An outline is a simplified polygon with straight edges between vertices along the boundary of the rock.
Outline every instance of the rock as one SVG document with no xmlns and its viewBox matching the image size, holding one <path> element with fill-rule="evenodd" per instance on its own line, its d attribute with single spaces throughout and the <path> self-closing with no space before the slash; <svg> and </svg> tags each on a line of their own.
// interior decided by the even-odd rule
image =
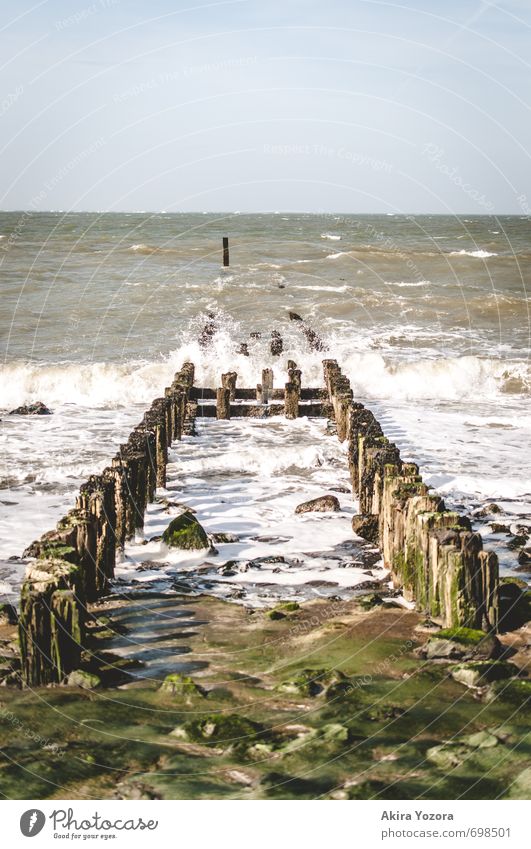
<svg viewBox="0 0 531 849">
<path fill-rule="evenodd" d="M 204 529 L 194 516 L 190 512 L 185 512 L 172 520 L 162 535 L 163 542 L 171 548 L 177 548 L 187 550 L 200 550 L 209 548 L 209 543 L 207 535 Z"/>
<path fill-rule="evenodd" d="M 101 680 L 98 675 L 93 674 L 80 669 L 72 671 L 67 677 L 66 682 L 67 686 L 79 687 L 85 689 L 95 689 L 101 685 Z"/>
<path fill-rule="evenodd" d="M 383 601 L 381 596 L 373 592 L 372 594 L 361 596 L 356 599 L 357 604 L 364 610 L 369 610 L 376 606 L 383 604 Z"/>
<path fill-rule="evenodd" d="M 523 549 L 527 542 L 528 538 L 526 535 L 520 534 L 522 535 L 516 535 L 511 538 L 507 543 L 507 547 L 511 550 Z"/>
<path fill-rule="evenodd" d="M 330 495 L 325 495 L 297 505 L 295 512 L 296 514 L 300 514 L 310 512 L 338 512 L 340 509 L 340 505 L 336 496 Z"/>
<path fill-rule="evenodd" d="M 516 799 L 529 799 L 531 796 L 531 767 L 528 767 L 518 774 L 513 782 L 512 781 L 510 795 Z"/>
<path fill-rule="evenodd" d="M 531 593 L 529 593 L 527 583 L 517 578 L 512 579 L 503 579 L 499 586 L 498 592 L 499 614 L 499 626 L 502 631 L 506 631 L 515 630 L 531 619 Z"/>
<path fill-rule="evenodd" d="M 323 669 L 311 669 L 307 668 L 300 671 L 295 678 L 284 682 L 279 685 L 279 691 L 296 694 L 306 697 L 314 697 L 324 693 L 328 687 L 332 686 L 338 683 L 348 683 L 346 676 L 339 671 L 335 670 L 331 671 Z"/>
<path fill-rule="evenodd" d="M 352 522 L 352 530 L 356 535 L 373 543 L 378 545 L 379 539 L 379 523 L 378 516 L 374 515 L 358 515 L 353 517 Z"/>
<path fill-rule="evenodd" d="M 465 742 L 469 745 L 475 748 L 492 748 L 501 743 L 499 737 L 487 730 L 483 731 L 477 732 L 465 738 Z"/>
<path fill-rule="evenodd" d="M 18 620 L 17 612 L 14 606 L 8 603 L 0 603 L 0 625 L 13 625 L 17 624 Z"/>
<path fill-rule="evenodd" d="M 322 727 L 322 738 L 328 742 L 341 743 L 349 741 L 350 735 L 349 729 L 345 726 L 339 723 L 330 723 Z"/>
<path fill-rule="evenodd" d="M 38 401 L 28 405 L 24 405 L 15 409 L 10 411 L 9 415 L 51 415 L 52 413 L 50 409 L 45 406 L 42 402 Z"/>
<path fill-rule="evenodd" d="M 212 542 L 219 544 L 234 543 L 238 543 L 240 538 L 235 534 L 228 533 L 215 533 L 211 535 Z"/>
<path fill-rule="evenodd" d="M 452 678 L 458 682 L 470 688 L 481 687 L 493 682 L 506 679 L 517 676 L 519 672 L 518 668 L 511 663 L 499 661 L 492 662 L 486 661 L 478 661 L 457 665 L 452 669 L 451 674 Z"/>
<path fill-rule="evenodd" d="M 184 697 L 188 698 L 196 695 L 205 696 L 205 691 L 202 687 L 195 683 L 191 677 L 183 675 L 179 673 L 173 673 L 166 676 L 159 689 L 159 691 L 173 696 Z"/>
<path fill-rule="evenodd" d="M 451 660 L 460 659 L 466 660 L 470 659 L 485 660 L 491 659 L 499 653 L 500 645 L 496 637 L 481 631 L 462 627 L 451 629 L 441 629 L 437 634 L 430 638 L 426 644 L 417 650 L 417 654 L 428 659 L 447 659 Z"/>
<path fill-rule="evenodd" d="M 531 548 L 523 548 L 519 551 L 518 558 L 518 563 L 522 566 L 527 568 L 531 568 Z"/>
<path fill-rule="evenodd" d="M 286 618 L 286 614 L 277 609 L 273 609 L 268 611 L 266 615 L 269 619 L 274 620 L 280 620 Z"/>
<path fill-rule="evenodd" d="M 459 743 L 446 743 L 428 749 L 426 753 L 426 758 L 440 768 L 447 771 L 451 771 L 460 766 L 470 755 L 470 747 Z"/>
<path fill-rule="evenodd" d="M 531 680 L 516 679 L 497 681 L 490 685 L 487 692 L 486 697 L 487 702 L 491 702 L 498 698 L 517 706 L 529 705 L 531 698 Z"/>
<path fill-rule="evenodd" d="M 502 513 L 501 508 L 497 504 L 493 503 L 489 503 L 475 513 L 476 516 L 481 517 L 488 517 L 488 516 Z"/>
<path fill-rule="evenodd" d="M 194 719 L 175 729 L 171 735 L 194 742 L 206 744 L 236 747 L 246 747 L 257 743 L 260 738 L 267 736 L 265 727 L 259 723 L 248 719 L 237 714 L 213 714 L 200 719 Z"/>
<path fill-rule="evenodd" d="M 502 533 L 507 533 L 507 534 L 511 532 L 509 526 L 505 524 L 494 522 L 490 522 L 491 532 L 495 534 Z"/>
</svg>

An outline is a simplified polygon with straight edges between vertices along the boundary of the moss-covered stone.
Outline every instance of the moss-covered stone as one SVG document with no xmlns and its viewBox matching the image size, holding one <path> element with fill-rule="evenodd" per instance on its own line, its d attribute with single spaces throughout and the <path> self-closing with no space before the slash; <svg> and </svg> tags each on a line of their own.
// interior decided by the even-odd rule
<svg viewBox="0 0 531 849">
<path fill-rule="evenodd" d="M 232 746 L 237 747 L 254 745 L 260 739 L 268 737 L 265 727 L 260 723 L 248 719 L 237 714 L 213 714 L 200 719 L 192 720 L 177 728 L 172 732 L 173 736 L 194 742 L 215 746 Z"/>
<path fill-rule="evenodd" d="M 481 687 L 493 682 L 507 679 L 518 675 L 519 669 L 511 663 L 500 661 L 496 662 L 484 661 L 476 661 L 455 666 L 451 672 L 452 677 L 458 682 L 468 687 Z"/>
<path fill-rule="evenodd" d="M 191 677 L 177 673 L 173 673 L 166 676 L 159 689 L 162 692 L 173 696 L 189 698 L 195 696 L 205 696 L 205 691 L 202 687 L 195 683 Z"/>
<path fill-rule="evenodd" d="M 515 705 L 524 707 L 531 708 L 531 680 L 513 679 L 508 681 L 504 680 L 495 682 L 490 686 L 486 697 L 488 702 L 494 701 L 497 698 Z"/>
<path fill-rule="evenodd" d="M 337 670 L 313 669 L 303 669 L 292 679 L 283 682 L 278 688 L 283 692 L 292 693 L 307 697 L 314 697 L 324 693 L 327 688 L 337 684 L 344 684 L 349 685 L 345 675 Z"/>
<path fill-rule="evenodd" d="M 85 689 L 93 689 L 99 687 L 101 684 L 101 679 L 96 675 L 83 670 L 79 669 L 70 672 L 66 680 L 67 685 L 73 687 L 79 687 Z"/>
<path fill-rule="evenodd" d="M 192 513 L 188 512 L 184 512 L 172 520 L 162 535 L 163 542 L 171 548 L 177 548 L 187 550 L 201 550 L 209 547 L 209 543 L 207 535 L 204 529 Z"/>
</svg>

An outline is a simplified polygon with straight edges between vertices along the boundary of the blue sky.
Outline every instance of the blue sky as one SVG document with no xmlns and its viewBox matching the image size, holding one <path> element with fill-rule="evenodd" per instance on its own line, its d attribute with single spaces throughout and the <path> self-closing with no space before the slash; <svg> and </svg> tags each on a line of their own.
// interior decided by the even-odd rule
<svg viewBox="0 0 531 849">
<path fill-rule="evenodd" d="M 299 210 L 303 211 L 528 214 L 531 206 L 531 58 L 529 54 L 531 7 L 529 0 L 493 2 L 338 0 L 231 0 L 224 2 L 109 0 L 3 0 L 2 39 L 1 137 L 2 209 L 121 210 Z"/>
</svg>

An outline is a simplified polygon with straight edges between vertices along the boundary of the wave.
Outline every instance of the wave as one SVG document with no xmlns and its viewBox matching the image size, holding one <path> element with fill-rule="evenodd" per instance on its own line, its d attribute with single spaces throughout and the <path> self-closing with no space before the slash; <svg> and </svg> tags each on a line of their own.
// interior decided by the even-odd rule
<svg viewBox="0 0 531 849">
<path fill-rule="evenodd" d="M 0 407 L 5 410 L 39 399 L 51 407 L 70 404 L 90 408 L 120 409 L 129 405 L 149 404 L 154 397 L 160 396 L 184 361 L 191 360 L 196 364 L 196 386 L 218 386 L 220 373 L 233 369 L 237 371 L 239 386 L 254 386 L 259 382 L 264 360 L 264 342 L 249 343 L 249 357 L 238 354 L 236 345 L 226 332 L 215 336 L 211 349 L 203 350 L 196 341 L 183 345 L 157 361 L 117 363 L 94 362 L 85 364 L 63 363 L 40 365 L 19 361 L 0 366 Z M 326 338 L 332 355 L 337 358 L 352 381 L 355 397 L 381 399 L 405 399 L 414 400 L 433 399 L 455 401 L 469 398 L 494 399 L 502 403 L 504 396 L 531 394 L 531 372 L 529 364 L 524 361 L 510 361 L 472 356 L 427 358 L 406 361 L 375 352 L 353 352 L 350 341 L 343 338 L 338 343 Z M 291 358 L 303 364 L 303 380 L 305 385 L 322 385 L 322 356 L 317 352 L 308 352 L 304 345 L 286 339 L 283 360 L 273 364 L 276 387 L 285 383 L 285 360 Z"/>
<path fill-rule="evenodd" d="M 466 256 L 475 258 L 486 259 L 486 258 L 498 256 L 498 254 L 484 250 L 469 251 L 463 250 L 457 251 L 451 251 L 449 256 Z"/>
<path fill-rule="evenodd" d="M 321 233 L 321 238 L 326 240 L 337 241 L 341 240 L 341 236 L 339 235 L 332 234 L 328 233 Z"/>
<path fill-rule="evenodd" d="M 424 287 L 432 285 L 431 280 L 423 280 L 419 281 L 384 281 L 385 285 L 389 285 L 396 286 L 401 288 L 420 287 Z"/>
<path fill-rule="evenodd" d="M 143 255 L 162 254 L 182 254 L 182 250 L 175 248 L 168 248 L 141 243 L 137 243 L 130 246 L 127 250 L 136 253 Z"/>
</svg>

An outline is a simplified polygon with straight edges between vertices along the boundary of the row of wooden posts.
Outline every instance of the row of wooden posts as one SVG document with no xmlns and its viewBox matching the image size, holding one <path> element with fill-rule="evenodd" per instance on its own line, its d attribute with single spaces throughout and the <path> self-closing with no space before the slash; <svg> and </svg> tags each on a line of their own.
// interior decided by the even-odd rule
<svg viewBox="0 0 531 849">
<path fill-rule="evenodd" d="M 33 543 L 24 554 L 35 559 L 22 586 L 19 625 L 23 676 L 28 685 L 58 682 L 78 666 L 86 639 L 87 604 L 107 593 L 114 575 L 116 552 L 143 527 L 146 505 L 154 500 L 156 489 L 166 485 L 168 448 L 184 434 L 194 434 L 195 416 L 214 416 L 223 421 L 234 415 L 283 415 L 290 420 L 302 415 L 326 417 L 335 421 L 338 440 L 349 443 L 347 455 L 353 491 L 359 498 L 360 514 L 352 519 L 355 532 L 380 546 L 386 566 L 391 569 L 395 582 L 423 611 L 447 625 L 496 629 L 498 617 L 498 565 L 495 553 L 484 551 L 480 535 L 472 532 L 469 519 L 447 510 L 441 498 L 430 494 L 414 463 L 402 461 L 398 447 L 387 439 L 373 413 L 354 399 L 350 382 L 334 359 L 323 360 L 324 388 L 302 388 L 301 371 L 292 360 L 288 362 L 288 380 L 282 390 L 273 387 L 273 370 L 263 369 L 261 383 L 255 388 L 238 388 L 236 371 L 223 374 L 218 389 L 194 387 L 194 364 L 185 363 L 161 398 L 157 398 L 101 475 L 93 475 L 81 486 L 75 507 L 52 530 Z"/>
</svg>

